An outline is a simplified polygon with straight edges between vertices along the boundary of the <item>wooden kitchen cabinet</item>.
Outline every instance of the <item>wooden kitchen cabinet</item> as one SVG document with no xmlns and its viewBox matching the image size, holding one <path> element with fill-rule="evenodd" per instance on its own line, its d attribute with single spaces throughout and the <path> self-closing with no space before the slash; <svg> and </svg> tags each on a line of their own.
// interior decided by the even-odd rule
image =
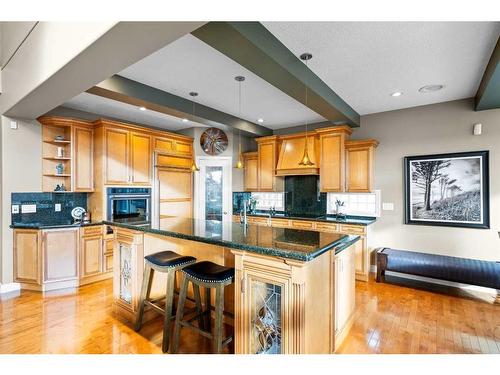
<svg viewBox="0 0 500 375">
<path fill-rule="evenodd" d="M 41 274 L 42 270 L 41 253 L 41 236 L 39 230 L 18 229 L 14 230 L 13 246 L 14 280 L 15 282 L 19 282 L 23 285 L 29 284 L 37 285 L 41 285 Z"/>
<path fill-rule="evenodd" d="M 323 192 L 343 192 L 345 189 L 345 145 L 346 139 L 352 132 L 351 128 L 347 126 L 336 126 L 336 127 L 316 129 L 316 133 L 319 133 L 320 161 L 320 190 Z"/>
<path fill-rule="evenodd" d="M 42 230 L 42 238 L 43 268 L 43 282 L 45 283 L 78 280 L 78 228 L 65 228 L 63 229 L 58 229 Z"/>
<path fill-rule="evenodd" d="M 258 190 L 258 152 L 248 152 L 243 154 L 244 162 L 244 190 L 250 192 L 254 191 L 254 192 Z"/>
<path fill-rule="evenodd" d="M 130 184 L 129 161 L 130 140 L 129 131 L 122 129 L 110 127 L 105 127 L 104 130 L 104 184 Z"/>
<path fill-rule="evenodd" d="M 355 275 L 354 252 L 352 247 L 341 252 L 334 257 L 334 270 L 335 287 L 334 291 L 335 297 L 334 326 L 335 342 L 341 342 L 351 327 L 353 314 L 355 307 Z M 335 345 L 335 350 L 338 349 L 338 345 Z"/>
<path fill-rule="evenodd" d="M 378 144 L 378 142 L 369 138 L 368 140 L 354 140 L 345 142 L 346 153 L 347 173 L 346 191 L 351 192 L 370 192 L 373 190 L 374 158 L 374 151 Z"/>
<path fill-rule="evenodd" d="M 130 174 L 131 172 L 130 181 L 133 185 L 151 185 L 152 164 L 151 141 L 151 136 L 147 134 L 135 132 L 130 132 L 130 142 L 131 148 L 130 153 L 131 157 Z"/>
<path fill-rule="evenodd" d="M 84 285 L 90 283 L 113 277 L 109 273 L 112 269 L 112 251 L 113 241 L 105 241 L 103 232 L 104 230 L 104 226 L 100 225 L 94 226 L 85 226 L 80 229 L 80 285 Z"/>
<path fill-rule="evenodd" d="M 74 173 L 73 191 L 78 192 L 92 192 L 94 188 L 93 171 L 93 129 L 87 126 L 86 127 L 78 126 L 74 126 L 73 129 L 74 158 L 73 156 L 74 165 L 73 169 Z"/>
<path fill-rule="evenodd" d="M 257 172 L 258 186 L 258 191 L 283 191 L 284 187 L 284 178 L 275 176 L 278 154 L 278 136 L 270 136 L 266 137 L 256 138 L 258 145 L 258 168 Z"/>
</svg>

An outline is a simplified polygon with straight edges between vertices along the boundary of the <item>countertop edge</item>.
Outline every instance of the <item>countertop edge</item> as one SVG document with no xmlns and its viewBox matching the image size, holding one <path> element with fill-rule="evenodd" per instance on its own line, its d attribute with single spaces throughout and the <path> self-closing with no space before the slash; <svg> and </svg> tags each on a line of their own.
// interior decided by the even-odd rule
<svg viewBox="0 0 500 375">
<path fill-rule="evenodd" d="M 367 217 L 361 216 L 357 219 L 338 219 L 330 218 L 332 219 L 320 218 L 308 218 L 297 216 L 289 216 L 275 215 L 270 218 L 281 219 L 297 220 L 308 221 L 321 222 L 330 223 L 352 225 L 367 226 L 372 224 L 377 221 L 377 217 Z M 251 214 L 247 214 L 247 216 L 254 217 L 268 217 L 268 214 L 264 213 L 253 213 Z M 240 215 L 237 213 L 233 213 L 233 215 Z"/>
<path fill-rule="evenodd" d="M 337 254 L 351 245 L 361 238 L 359 235 L 345 235 L 337 240 L 319 249 L 315 252 L 311 254 L 305 254 L 301 255 L 297 254 L 284 253 L 283 251 L 272 248 L 263 247 L 248 245 L 236 244 L 229 241 L 217 239 L 218 240 L 163 230 L 140 227 L 136 227 L 131 225 L 120 223 L 116 223 L 108 221 L 103 221 L 103 224 L 146 233 L 160 235 L 205 243 L 229 248 L 239 250 L 248 251 L 264 255 L 307 262 L 313 260 L 331 249 L 335 249 L 335 254 Z"/>
</svg>

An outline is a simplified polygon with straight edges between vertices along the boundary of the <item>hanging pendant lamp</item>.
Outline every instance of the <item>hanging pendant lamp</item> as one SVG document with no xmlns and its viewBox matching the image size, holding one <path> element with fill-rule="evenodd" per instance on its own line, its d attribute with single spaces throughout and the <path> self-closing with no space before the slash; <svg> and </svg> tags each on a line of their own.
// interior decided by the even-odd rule
<svg viewBox="0 0 500 375">
<path fill-rule="evenodd" d="M 306 119 L 306 121 L 305 128 L 306 126 L 305 146 L 303 156 L 300 161 L 298 165 L 305 166 L 313 166 L 314 164 L 311 160 L 308 154 L 308 122 Z M 306 67 L 306 74 L 305 97 L 305 104 L 307 108 L 308 102 L 308 77 L 309 73 L 307 63 L 312 57 L 312 54 L 308 53 L 303 53 L 300 57 L 301 60 L 305 61 Z"/>
<path fill-rule="evenodd" d="M 192 98 L 192 120 L 194 123 L 195 111 L 195 103 L 194 98 L 199 95 L 198 94 L 197 92 L 190 92 L 189 94 Z M 194 156 L 193 154 L 193 158 L 191 166 L 191 170 L 192 172 L 196 172 L 200 170 L 196 163 Z"/>
<path fill-rule="evenodd" d="M 235 166 L 235 168 L 239 169 L 243 169 L 244 167 L 243 159 L 241 149 L 241 129 L 239 129 L 239 135 L 238 156 L 238 160 Z M 239 104 L 238 115 L 241 119 L 241 83 L 245 80 L 245 76 L 236 76 L 235 79 L 238 83 L 238 87 L 239 91 L 238 95 L 239 97 Z"/>
</svg>

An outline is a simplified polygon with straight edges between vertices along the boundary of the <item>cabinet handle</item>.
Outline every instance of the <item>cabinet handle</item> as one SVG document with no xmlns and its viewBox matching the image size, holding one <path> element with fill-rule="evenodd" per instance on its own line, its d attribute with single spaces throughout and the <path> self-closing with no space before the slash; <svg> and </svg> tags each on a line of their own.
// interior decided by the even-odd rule
<svg viewBox="0 0 500 375">
<path fill-rule="evenodd" d="M 246 279 L 244 276 L 241 280 L 241 293 L 244 294 L 245 294 L 246 290 Z"/>
</svg>

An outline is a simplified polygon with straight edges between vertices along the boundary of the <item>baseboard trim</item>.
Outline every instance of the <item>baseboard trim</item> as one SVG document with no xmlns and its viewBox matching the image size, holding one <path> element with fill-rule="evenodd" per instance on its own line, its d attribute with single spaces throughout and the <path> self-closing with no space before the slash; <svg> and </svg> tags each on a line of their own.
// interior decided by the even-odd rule
<svg viewBox="0 0 500 375">
<path fill-rule="evenodd" d="M 10 293 L 11 292 L 18 291 L 22 288 L 21 287 L 19 283 L 9 283 L 7 284 L 0 284 L 0 294 Z"/>
</svg>

